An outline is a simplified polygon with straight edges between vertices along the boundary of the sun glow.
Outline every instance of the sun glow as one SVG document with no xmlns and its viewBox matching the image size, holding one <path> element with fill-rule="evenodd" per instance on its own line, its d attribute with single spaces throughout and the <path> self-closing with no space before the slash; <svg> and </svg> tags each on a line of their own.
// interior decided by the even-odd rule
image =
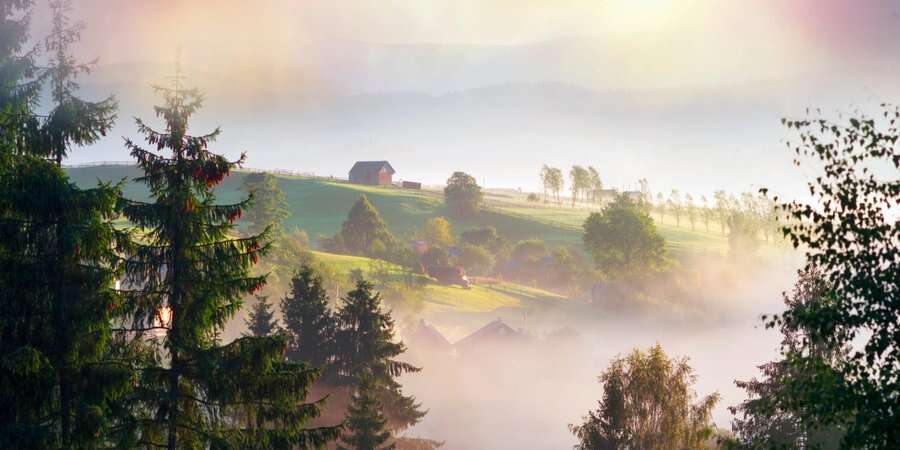
<svg viewBox="0 0 900 450">
<path fill-rule="evenodd" d="M 610 0 L 605 4 L 607 20 L 610 31 L 625 32 L 640 32 L 657 31 L 667 27 L 682 19 L 690 1 L 666 0 Z"/>
</svg>

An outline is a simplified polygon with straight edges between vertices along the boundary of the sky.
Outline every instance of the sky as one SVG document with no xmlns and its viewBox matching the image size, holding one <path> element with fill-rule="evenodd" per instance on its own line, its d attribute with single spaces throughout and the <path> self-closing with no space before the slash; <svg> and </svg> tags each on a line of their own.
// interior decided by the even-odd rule
<svg viewBox="0 0 900 450">
<path fill-rule="evenodd" d="M 152 98 L 148 85 L 168 70 L 179 51 L 186 70 L 207 93 L 208 103 L 233 137 L 224 148 L 265 141 L 263 148 L 250 150 L 253 165 L 341 174 L 355 159 L 408 159 L 407 176 L 438 184 L 454 169 L 483 170 L 497 186 L 536 188 L 536 173 L 543 161 L 563 166 L 611 159 L 621 169 L 608 174 L 614 185 L 624 186 L 645 175 L 666 188 L 679 186 L 707 192 L 721 187 L 737 190 L 768 183 L 800 190 L 780 143 L 785 137 L 776 125 L 779 117 L 817 106 L 844 108 L 894 100 L 900 89 L 895 81 L 900 67 L 900 3 L 889 0 L 555 0 L 389 0 L 352 2 L 268 0 L 143 0 L 139 2 L 77 0 L 72 15 L 86 24 L 77 53 L 84 59 L 98 59 L 97 81 L 85 83 L 89 92 L 113 92 L 121 101 L 120 118 L 146 114 L 150 107 L 137 101 Z M 576 101 L 550 109 L 546 103 L 557 91 L 544 92 L 541 102 L 523 107 L 520 97 L 493 105 L 471 101 L 467 112 L 454 95 L 516 83 L 562 83 L 600 93 L 632 94 L 609 109 L 609 114 L 629 114 L 629 126 L 598 124 L 570 112 L 583 106 Z M 72 162 L 127 158 L 116 137 L 92 155 L 76 154 Z M 34 14 L 34 36 L 43 36 L 50 21 L 44 5 Z M 638 124 L 647 116 L 681 131 L 654 139 L 659 123 Z M 670 166 L 700 168 L 693 176 L 680 179 L 665 171 Z M 432 96 L 424 111 L 421 100 L 391 97 L 399 92 Z M 298 126 L 300 136 L 279 135 L 273 124 Z M 494 129 L 473 128 L 466 119 L 501 123 Z M 727 167 L 736 158 L 753 161 L 753 167 Z M 528 143 L 556 147 L 550 158 Z M 444 124 L 420 123 L 430 113 L 442 117 Z M 304 141 L 304 160 L 287 142 Z M 487 153 L 498 154 L 487 165 L 475 162 Z M 724 134 L 748 136 L 746 140 L 729 143 Z M 609 149 L 616 154 L 591 154 L 594 148 Z M 254 139 L 249 137 L 262 128 L 270 135 Z M 277 110 L 278 120 L 258 118 Z M 733 116 L 728 124 L 717 120 L 724 113 Z M 587 119 L 604 115 L 601 107 Z M 743 119 L 758 112 L 759 121 Z"/>
</svg>

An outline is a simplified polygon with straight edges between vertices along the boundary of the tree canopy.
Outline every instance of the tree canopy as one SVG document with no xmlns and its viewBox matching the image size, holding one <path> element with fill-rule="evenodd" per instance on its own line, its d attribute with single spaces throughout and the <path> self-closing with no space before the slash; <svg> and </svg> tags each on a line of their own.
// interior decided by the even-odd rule
<svg viewBox="0 0 900 450">
<path fill-rule="evenodd" d="M 276 237 L 281 233 L 284 220 L 291 216 L 284 194 L 278 186 L 276 177 L 269 173 L 263 172 L 254 172 L 246 175 L 239 190 L 251 195 L 253 199 L 243 217 L 247 224 L 246 232 L 251 235 L 262 233 L 270 226 L 274 229 L 272 234 Z"/>
<path fill-rule="evenodd" d="M 338 236 L 342 248 L 350 254 L 381 257 L 385 257 L 389 251 L 397 246 L 396 238 L 390 232 L 378 212 L 365 195 L 362 195 L 349 211 L 347 219 L 343 223 L 342 228 Z"/>
<path fill-rule="evenodd" d="M 480 210 L 483 197 L 481 188 L 477 183 L 475 178 L 463 172 L 454 172 L 448 180 L 444 192 L 445 203 L 449 212 L 452 216 L 461 218 L 470 217 Z"/>
<path fill-rule="evenodd" d="M 806 332 L 794 348 L 783 348 L 785 361 L 800 378 L 788 377 L 783 394 L 795 411 L 815 411 L 810 418 L 825 426 L 846 424 L 843 446 L 883 449 L 900 447 L 900 411 L 897 406 L 900 395 L 900 351 L 897 343 L 900 326 L 900 223 L 895 215 L 900 205 L 900 108 L 884 105 L 883 113 L 877 119 L 860 113 L 834 120 L 818 117 L 784 121 L 785 126 L 797 132 L 799 139 L 788 143 L 796 155 L 795 164 L 800 165 L 810 159 L 822 172 L 809 182 L 810 204 L 798 201 L 778 204 L 791 220 L 783 231 L 795 247 L 803 247 L 806 258 L 805 272 L 818 272 L 835 293 L 828 302 L 794 303 L 768 324 Z M 845 357 L 833 361 L 816 350 L 822 347 L 832 349 L 853 348 Z"/>
<path fill-rule="evenodd" d="M 599 213 L 591 213 L 583 225 L 584 231 L 583 240 L 587 251 L 591 254 L 598 269 L 613 277 L 659 270 L 665 266 L 667 259 L 667 253 L 664 239 L 658 232 L 652 219 L 646 211 L 640 208 L 625 196 L 621 195 Z"/>
<path fill-rule="evenodd" d="M 596 411 L 590 411 L 583 424 L 569 426 L 580 443 L 575 447 L 582 450 L 613 450 L 627 448 L 658 450 L 674 448 L 696 450 L 702 449 L 714 430 L 710 418 L 712 409 L 720 399 L 716 392 L 695 402 L 696 395 L 692 389 L 694 374 L 686 359 L 669 358 L 658 344 L 643 352 L 637 349 L 627 356 L 614 359 L 607 370 L 599 377 L 603 388 L 603 396 Z"/>
</svg>

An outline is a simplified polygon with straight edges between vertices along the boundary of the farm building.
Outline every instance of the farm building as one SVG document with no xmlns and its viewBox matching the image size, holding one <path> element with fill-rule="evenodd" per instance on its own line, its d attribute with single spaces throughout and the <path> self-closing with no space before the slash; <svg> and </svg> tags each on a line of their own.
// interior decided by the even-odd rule
<svg viewBox="0 0 900 450">
<path fill-rule="evenodd" d="M 454 344 L 457 349 L 462 352 L 494 349 L 498 346 L 521 344 L 529 342 L 529 337 L 521 332 L 515 330 L 505 323 L 500 317 L 462 339 Z"/>
<path fill-rule="evenodd" d="M 407 181 L 403 181 L 401 185 L 403 189 L 408 189 L 421 190 L 422 186 L 422 183 L 420 182 Z"/>
<path fill-rule="evenodd" d="M 351 183 L 369 185 L 392 185 L 392 177 L 395 173 L 395 171 L 388 161 L 357 161 L 350 170 L 348 179 Z"/>
</svg>

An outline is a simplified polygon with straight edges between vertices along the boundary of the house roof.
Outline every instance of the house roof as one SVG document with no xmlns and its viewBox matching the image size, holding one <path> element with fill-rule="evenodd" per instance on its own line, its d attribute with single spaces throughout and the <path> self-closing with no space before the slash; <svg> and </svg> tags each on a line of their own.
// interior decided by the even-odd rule
<svg viewBox="0 0 900 450">
<path fill-rule="evenodd" d="M 501 318 L 498 318 L 464 338 L 455 344 L 458 347 L 466 347 L 494 343 L 513 342 L 527 339 L 526 336 L 516 331 L 503 322 Z"/>
<path fill-rule="evenodd" d="M 388 161 L 357 161 L 350 170 L 350 174 L 356 174 L 375 173 L 379 172 L 383 169 L 385 169 L 394 175 L 395 171 Z"/>
<path fill-rule="evenodd" d="M 435 327 L 424 320 L 420 320 L 418 327 L 405 339 L 413 344 L 413 346 L 434 349 L 447 349 L 451 347 L 450 343 Z"/>
</svg>

